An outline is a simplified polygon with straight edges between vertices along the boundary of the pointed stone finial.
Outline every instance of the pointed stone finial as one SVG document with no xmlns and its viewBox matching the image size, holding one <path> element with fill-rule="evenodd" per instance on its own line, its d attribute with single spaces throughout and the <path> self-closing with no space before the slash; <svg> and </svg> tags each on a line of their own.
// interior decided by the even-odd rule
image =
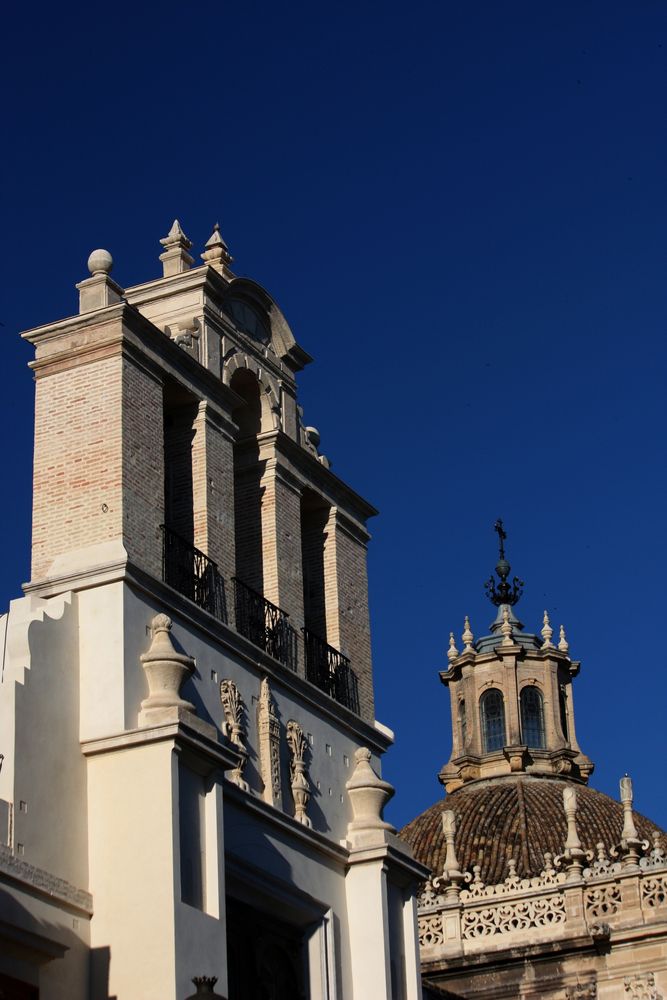
<svg viewBox="0 0 667 1000">
<path fill-rule="evenodd" d="M 464 630 L 462 634 L 462 641 L 464 644 L 463 653 L 475 652 L 473 645 L 474 637 L 470 625 L 469 617 L 466 615 L 464 619 Z"/>
<path fill-rule="evenodd" d="M 567 641 L 564 626 L 560 624 L 558 649 L 562 652 L 567 654 L 569 650 L 569 644 Z"/>
<path fill-rule="evenodd" d="M 553 634 L 553 629 L 551 628 L 550 621 L 547 610 L 545 610 L 543 617 L 543 626 L 541 633 L 543 640 L 542 648 L 553 648 L 553 644 L 551 641 Z"/>
<path fill-rule="evenodd" d="M 450 631 L 449 646 L 447 656 L 448 660 L 451 662 L 457 658 L 459 654 L 458 650 L 455 643 L 454 637 L 454 633 Z"/>
<path fill-rule="evenodd" d="M 175 219 L 167 236 L 158 241 L 166 250 L 158 257 L 163 264 L 163 276 L 167 277 L 182 273 L 190 269 L 194 261 L 187 251 L 191 248 L 192 244 L 183 231 L 178 219 Z"/>
<path fill-rule="evenodd" d="M 513 636 L 512 625 L 510 619 L 509 607 L 505 604 L 503 607 L 503 620 L 500 631 L 503 636 L 503 639 L 501 645 L 513 645 Z"/>
<path fill-rule="evenodd" d="M 233 262 L 233 258 L 226 243 L 222 237 L 220 231 L 220 226 L 216 222 L 212 233 L 205 245 L 205 252 L 201 254 L 201 259 L 224 277 L 228 279 L 234 276 L 229 269 L 229 265 Z"/>
</svg>

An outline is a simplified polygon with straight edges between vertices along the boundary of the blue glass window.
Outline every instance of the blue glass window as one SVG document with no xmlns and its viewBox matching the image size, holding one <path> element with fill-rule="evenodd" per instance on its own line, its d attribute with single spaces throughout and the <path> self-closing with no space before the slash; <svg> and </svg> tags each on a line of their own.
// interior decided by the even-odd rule
<svg viewBox="0 0 667 1000">
<path fill-rule="evenodd" d="M 503 697 L 501 692 L 497 689 L 490 689 L 481 696 L 480 703 L 480 712 L 484 751 L 487 752 L 502 749 L 505 744 L 505 718 Z"/>
<path fill-rule="evenodd" d="M 540 691 L 534 686 L 527 686 L 522 689 L 520 695 L 520 707 L 522 738 L 524 743 L 529 747 L 543 749 L 545 745 L 543 699 Z"/>
</svg>

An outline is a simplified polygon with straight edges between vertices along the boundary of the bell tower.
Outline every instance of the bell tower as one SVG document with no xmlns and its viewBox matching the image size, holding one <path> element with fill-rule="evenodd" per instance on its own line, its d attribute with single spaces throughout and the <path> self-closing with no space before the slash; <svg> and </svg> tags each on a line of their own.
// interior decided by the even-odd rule
<svg viewBox="0 0 667 1000">
<path fill-rule="evenodd" d="M 505 555 L 506 531 L 499 519 L 495 525 L 499 543 L 499 558 L 496 567 L 497 580 L 492 576 L 484 587 L 497 612 L 487 635 L 475 640 L 467 615 L 462 636 L 463 648 L 459 651 L 451 632 L 448 652 L 449 668 L 440 673 L 441 680 L 450 690 L 452 721 L 452 755 L 438 776 L 448 793 L 469 782 L 515 773 L 566 777 L 586 783 L 595 766 L 578 746 L 575 728 L 572 689 L 572 682 L 579 672 L 580 662 L 571 659 L 564 628 L 560 626 L 558 642 L 553 643 L 554 633 L 546 610 L 540 635 L 526 633 L 514 610 L 523 590 L 523 583 L 516 575 L 510 584 L 511 567 Z"/>
</svg>

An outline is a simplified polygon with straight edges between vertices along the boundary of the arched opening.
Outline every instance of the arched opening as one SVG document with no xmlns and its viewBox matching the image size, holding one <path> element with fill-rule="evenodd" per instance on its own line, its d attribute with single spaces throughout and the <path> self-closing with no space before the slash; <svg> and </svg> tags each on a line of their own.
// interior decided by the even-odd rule
<svg viewBox="0 0 667 1000">
<path fill-rule="evenodd" d="M 480 699 L 480 714 L 484 751 L 488 752 L 504 748 L 505 743 L 505 717 L 503 696 L 500 690 L 492 688 L 483 693 Z"/>
<path fill-rule="evenodd" d="M 326 594 L 325 589 L 325 546 L 327 535 L 326 529 L 330 511 L 329 505 L 317 494 L 312 490 L 304 489 L 301 499 L 301 533 L 304 609 L 304 627 L 323 640 L 327 640 Z"/>
<path fill-rule="evenodd" d="M 545 745 L 543 699 L 541 693 L 537 687 L 531 685 L 523 688 L 520 693 L 520 709 L 522 740 L 529 747 L 543 749 Z"/>
<path fill-rule="evenodd" d="M 567 713 L 567 696 L 564 686 L 559 686 L 559 710 L 561 727 L 564 739 L 569 743 L 568 711 Z"/>
<path fill-rule="evenodd" d="M 459 701 L 459 719 L 462 749 L 466 747 L 468 738 L 467 716 L 466 703 L 464 698 Z"/>
<path fill-rule="evenodd" d="M 234 449 L 235 577 L 261 594 L 263 590 L 263 570 L 261 504 L 262 494 L 261 479 L 263 470 L 259 461 L 259 449 L 257 437 L 261 430 L 261 412 L 260 385 L 255 375 L 245 368 L 235 371 L 229 386 L 244 400 L 233 412 L 233 418 L 239 429 Z"/>
</svg>

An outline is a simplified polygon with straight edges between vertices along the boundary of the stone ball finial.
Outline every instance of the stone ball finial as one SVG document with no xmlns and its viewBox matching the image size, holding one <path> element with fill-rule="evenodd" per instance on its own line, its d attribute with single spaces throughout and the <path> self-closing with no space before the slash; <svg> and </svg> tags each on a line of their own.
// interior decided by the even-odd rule
<svg viewBox="0 0 667 1000">
<path fill-rule="evenodd" d="M 97 249 L 92 251 L 87 261 L 87 265 L 91 275 L 104 274 L 109 274 L 113 266 L 113 259 L 111 254 L 105 249 Z"/>
</svg>

